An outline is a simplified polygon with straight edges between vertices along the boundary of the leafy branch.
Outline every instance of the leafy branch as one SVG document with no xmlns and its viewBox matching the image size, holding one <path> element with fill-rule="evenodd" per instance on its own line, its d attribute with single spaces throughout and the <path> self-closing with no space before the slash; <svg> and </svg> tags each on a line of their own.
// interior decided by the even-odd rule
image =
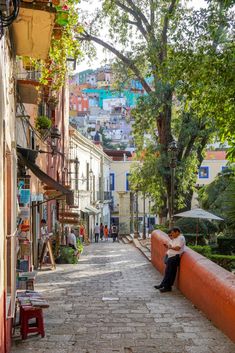
<svg viewBox="0 0 235 353">
<path fill-rule="evenodd" d="M 107 49 L 111 52 L 132 70 L 141 83 L 146 92 L 149 93 L 153 90 L 151 88 L 146 81 L 142 76 L 138 68 L 133 62 L 131 59 L 121 53 L 120 51 L 110 44 L 99 38 L 91 34 L 84 30 L 77 38 L 78 40 L 83 41 L 92 41 L 102 46 Z"/>
</svg>

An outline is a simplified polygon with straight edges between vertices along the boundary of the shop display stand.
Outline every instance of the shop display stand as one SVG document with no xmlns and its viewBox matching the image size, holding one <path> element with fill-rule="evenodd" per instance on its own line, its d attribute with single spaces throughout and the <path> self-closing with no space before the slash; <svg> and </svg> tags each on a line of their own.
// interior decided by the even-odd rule
<svg viewBox="0 0 235 353">
<path fill-rule="evenodd" d="M 43 244 L 41 253 L 39 261 L 39 266 L 41 270 L 44 262 L 44 259 L 47 254 L 49 254 L 50 261 L 51 263 L 52 269 L 55 269 L 56 267 L 56 266 L 52 249 L 52 245 L 50 239 L 46 239 Z"/>
</svg>

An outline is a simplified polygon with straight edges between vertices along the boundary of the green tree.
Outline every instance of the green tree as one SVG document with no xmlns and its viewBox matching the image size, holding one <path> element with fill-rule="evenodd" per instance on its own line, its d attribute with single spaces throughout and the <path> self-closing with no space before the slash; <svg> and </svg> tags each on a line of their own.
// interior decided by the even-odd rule
<svg viewBox="0 0 235 353">
<path fill-rule="evenodd" d="M 235 173 L 234 168 L 227 168 L 217 176 L 213 182 L 208 185 L 201 188 L 198 193 L 198 196 L 201 207 L 224 218 L 225 222 L 221 223 L 220 226 L 221 227 L 229 230 L 227 231 L 235 230 L 235 204 L 234 200 L 235 190 Z"/>
<path fill-rule="evenodd" d="M 148 192 L 152 194 L 156 201 L 158 212 L 166 216 L 169 202 L 171 196 L 170 159 L 168 148 L 174 136 L 178 141 L 178 146 L 176 176 L 176 184 L 177 208 L 190 207 L 197 171 L 203 159 L 203 151 L 215 132 L 215 119 L 221 120 L 222 99 L 216 99 L 220 90 L 225 97 L 225 86 L 230 86 L 229 82 L 223 83 L 226 73 L 219 80 L 217 76 L 218 66 L 220 74 L 227 59 L 230 63 L 231 57 L 228 52 L 232 42 L 229 35 L 231 31 L 230 5 L 227 1 L 225 6 L 220 1 L 208 1 L 208 9 L 194 11 L 183 6 L 180 0 L 166 0 L 162 1 L 150 0 L 103 0 L 101 9 L 97 11 L 92 21 L 86 21 L 86 29 L 78 39 L 87 43 L 95 42 L 114 54 L 117 59 L 116 66 L 119 70 L 119 80 L 138 79 L 147 94 L 139 100 L 137 107 L 133 113 L 135 118 L 134 133 L 138 157 L 142 156 L 143 161 L 141 169 L 134 172 L 136 181 L 143 175 Z M 99 36 L 100 28 L 105 25 L 109 32 L 109 37 L 103 38 Z M 230 101 L 226 100 L 229 106 L 226 110 L 227 116 L 231 119 Z"/>
<path fill-rule="evenodd" d="M 233 235 L 235 238 L 235 178 L 233 178 L 225 193 L 224 201 L 224 205 L 223 210 L 225 215 L 227 219 L 228 224 L 230 229 L 232 229 Z"/>
</svg>

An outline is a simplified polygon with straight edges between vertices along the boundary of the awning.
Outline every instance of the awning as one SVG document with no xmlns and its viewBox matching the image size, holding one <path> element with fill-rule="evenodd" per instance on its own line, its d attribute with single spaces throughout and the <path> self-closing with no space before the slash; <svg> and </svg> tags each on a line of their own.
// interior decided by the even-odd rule
<svg viewBox="0 0 235 353">
<path fill-rule="evenodd" d="M 57 191 L 58 191 L 62 192 L 60 193 L 66 196 L 66 202 L 69 206 L 74 204 L 74 195 L 72 191 L 67 189 L 61 184 L 49 176 L 44 172 L 34 163 L 20 153 L 20 158 L 23 162 L 33 173 L 36 177 L 37 177 L 44 183 L 51 188 Z M 21 148 L 17 148 L 18 152 L 21 152 Z"/>
<path fill-rule="evenodd" d="M 95 215 L 99 214 L 101 212 L 100 210 L 95 208 L 90 205 L 86 206 L 85 208 L 81 209 L 82 212 Z"/>
</svg>

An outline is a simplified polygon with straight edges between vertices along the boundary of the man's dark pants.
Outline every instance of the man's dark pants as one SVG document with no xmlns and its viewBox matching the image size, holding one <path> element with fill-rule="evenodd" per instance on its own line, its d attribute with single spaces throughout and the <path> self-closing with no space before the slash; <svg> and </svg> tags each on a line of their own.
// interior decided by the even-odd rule
<svg viewBox="0 0 235 353">
<path fill-rule="evenodd" d="M 177 269 L 180 263 L 180 255 L 175 255 L 177 256 L 170 257 L 168 258 L 166 266 L 165 273 L 164 277 L 161 283 L 162 286 L 167 289 L 171 289 L 171 288 L 173 285 L 176 277 Z"/>
<path fill-rule="evenodd" d="M 95 242 L 98 243 L 99 237 L 99 233 L 95 233 Z"/>
</svg>

